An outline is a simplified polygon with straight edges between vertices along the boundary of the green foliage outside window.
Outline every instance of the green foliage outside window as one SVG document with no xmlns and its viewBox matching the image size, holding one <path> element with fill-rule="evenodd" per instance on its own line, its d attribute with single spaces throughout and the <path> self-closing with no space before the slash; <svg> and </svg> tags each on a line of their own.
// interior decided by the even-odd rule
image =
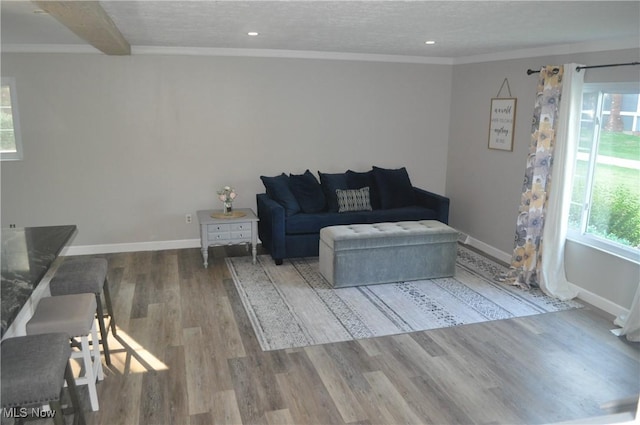
<svg viewBox="0 0 640 425">
<path fill-rule="evenodd" d="M 593 203 L 591 209 L 588 226 L 588 232 L 625 245 L 640 248 L 640 198 L 637 193 L 633 193 L 629 188 L 623 186 L 616 188 L 612 193 L 607 190 L 603 190 L 602 186 L 596 185 L 593 196 Z"/>
<path fill-rule="evenodd" d="M 606 239 L 629 247 L 640 248 L 640 169 L 618 164 L 605 164 L 598 161 L 594 175 L 586 233 Z M 598 155 L 608 157 L 640 162 L 640 135 L 636 132 L 601 131 L 598 147 Z M 581 226 L 582 204 L 585 197 L 589 160 L 588 156 L 577 161 L 570 209 L 569 226 L 578 230 Z M 584 125 L 581 135 L 579 152 L 589 153 L 592 134 Z"/>
</svg>

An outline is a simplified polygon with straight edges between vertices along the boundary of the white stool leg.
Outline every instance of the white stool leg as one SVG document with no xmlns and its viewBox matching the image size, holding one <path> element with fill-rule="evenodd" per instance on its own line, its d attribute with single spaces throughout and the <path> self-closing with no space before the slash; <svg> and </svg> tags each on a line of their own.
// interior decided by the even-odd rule
<svg viewBox="0 0 640 425">
<path fill-rule="evenodd" d="M 96 377 L 94 371 L 94 367 L 92 361 L 91 351 L 88 340 L 88 335 L 86 335 L 81 337 L 82 356 L 84 361 L 85 375 L 86 383 L 88 386 L 89 393 L 92 410 L 95 411 L 99 410 L 99 406 L 96 387 Z M 95 329 L 95 325 L 93 328 Z"/>
<path fill-rule="evenodd" d="M 93 357 L 94 376 L 96 376 L 98 380 L 103 381 L 104 377 L 101 359 L 100 348 L 99 340 L 96 325 L 94 320 L 94 322 L 91 329 L 93 353 L 92 357 Z"/>
</svg>

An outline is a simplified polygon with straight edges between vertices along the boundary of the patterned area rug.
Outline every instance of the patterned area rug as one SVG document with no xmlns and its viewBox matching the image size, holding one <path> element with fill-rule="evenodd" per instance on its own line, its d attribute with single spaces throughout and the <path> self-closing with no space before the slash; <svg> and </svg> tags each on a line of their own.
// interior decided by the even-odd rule
<svg viewBox="0 0 640 425">
<path fill-rule="evenodd" d="M 455 277 L 345 288 L 333 289 L 319 273 L 317 257 L 286 260 L 278 267 L 268 255 L 259 256 L 257 264 L 253 265 L 250 256 L 226 258 L 234 282 L 261 346 L 264 351 L 366 338 L 532 315 L 583 307 L 580 303 L 573 301 L 561 301 L 547 296 L 538 289 L 525 290 L 493 281 L 493 277 L 505 272 L 507 268 L 459 244 Z"/>
</svg>

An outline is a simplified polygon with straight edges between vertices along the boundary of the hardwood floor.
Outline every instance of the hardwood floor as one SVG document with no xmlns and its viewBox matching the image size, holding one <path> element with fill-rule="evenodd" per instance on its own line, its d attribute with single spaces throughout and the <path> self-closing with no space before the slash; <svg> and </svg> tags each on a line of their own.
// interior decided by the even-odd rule
<svg viewBox="0 0 640 425">
<path fill-rule="evenodd" d="M 636 395 L 640 392 L 640 347 L 610 334 L 611 318 L 592 308 L 363 340 L 267 352 L 261 351 L 224 262 L 224 255 L 247 255 L 242 247 L 210 249 L 210 267 L 204 270 L 199 249 L 128 253 L 106 255 L 119 335 L 110 337 L 112 365 L 105 368 L 105 380 L 98 384 L 100 411 L 86 413 L 89 424 L 420 424 L 527 424 L 550 423 L 607 414 L 598 406 L 609 401 Z"/>
</svg>

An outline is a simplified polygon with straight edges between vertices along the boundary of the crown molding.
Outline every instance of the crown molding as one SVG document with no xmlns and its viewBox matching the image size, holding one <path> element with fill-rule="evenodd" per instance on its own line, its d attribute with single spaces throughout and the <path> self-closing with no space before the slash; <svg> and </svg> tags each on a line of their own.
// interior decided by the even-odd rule
<svg viewBox="0 0 640 425">
<path fill-rule="evenodd" d="M 0 51 L 3 53 L 70 53 L 93 54 L 103 54 L 103 53 L 91 45 L 85 44 L 3 44 L 0 47 Z"/>
<path fill-rule="evenodd" d="M 206 56 L 248 57 L 271 58 L 313 59 L 330 60 L 385 62 L 429 64 L 452 65 L 454 61 L 450 58 L 395 55 L 367 54 L 336 52 L 308 51 L 270 49 L 244 49 L 222 48 L 199 48 L 177 47 L 143 46 L 132 46 L 132 54 L 163 55 L 183 55 Z"/>
<path fill-rule="evenodd" d="M 535 48 L 510 51 L 492 54 L 483 54 L 456 58 L 452 58 L 454 65 L 461 64 L 467 64 L 515 59 L 529 58 L 591 52 L 620 50 L 631 49 L 640 49 L 640 40 L 636 38 L 626 38 L 628 39 L 602 40 L 603 41 L 557 45 Z"/>
<path fill-rule="evenodd" d="M 483 54 L 456 58 L 446 57 L 431 57 L 334 52 L 302 51 L 270 49 L 241 49 L 219 48 L 179 47 L 145 46 L 131 46 L 132 55 L 176 55 L 199 56 L 242 57 L 305 59 L 355 61 L 425 64 L 450 65 L 467 64 L 570 54 L 592 52 L 631 49 L 640 49 L 640 40 L 633 38 L 626 39 L 606 40 L 594 42 L 567 44 L 502 52 L 493 54 Z M 70 44 L 65 45 L 51 44 L 3 44 L 0 49 L 4 53 L 65 53 L 104 54 L 90 45 Z"/>
<path fill-rule="evenodd" d="M 453 58 L 443 58 L 395 55 L 365 54 L 337 52 L 302 51 L 270 49 L 241 49 L 219 48 L 181 47 L 146 46 L 135 46 L 131 47 L 131 55 L 166 55 L 240 57 L 277 58 L 308 59 L 355 61 L 384 62 L 428 64 L 453 65 Z M 0 50 L 4 53 L 62 53 L 103 54 L 98 50 L 90 45 L 69 44 L 65 45 L 59 44 L 2 44 Z"/>
</svg>

